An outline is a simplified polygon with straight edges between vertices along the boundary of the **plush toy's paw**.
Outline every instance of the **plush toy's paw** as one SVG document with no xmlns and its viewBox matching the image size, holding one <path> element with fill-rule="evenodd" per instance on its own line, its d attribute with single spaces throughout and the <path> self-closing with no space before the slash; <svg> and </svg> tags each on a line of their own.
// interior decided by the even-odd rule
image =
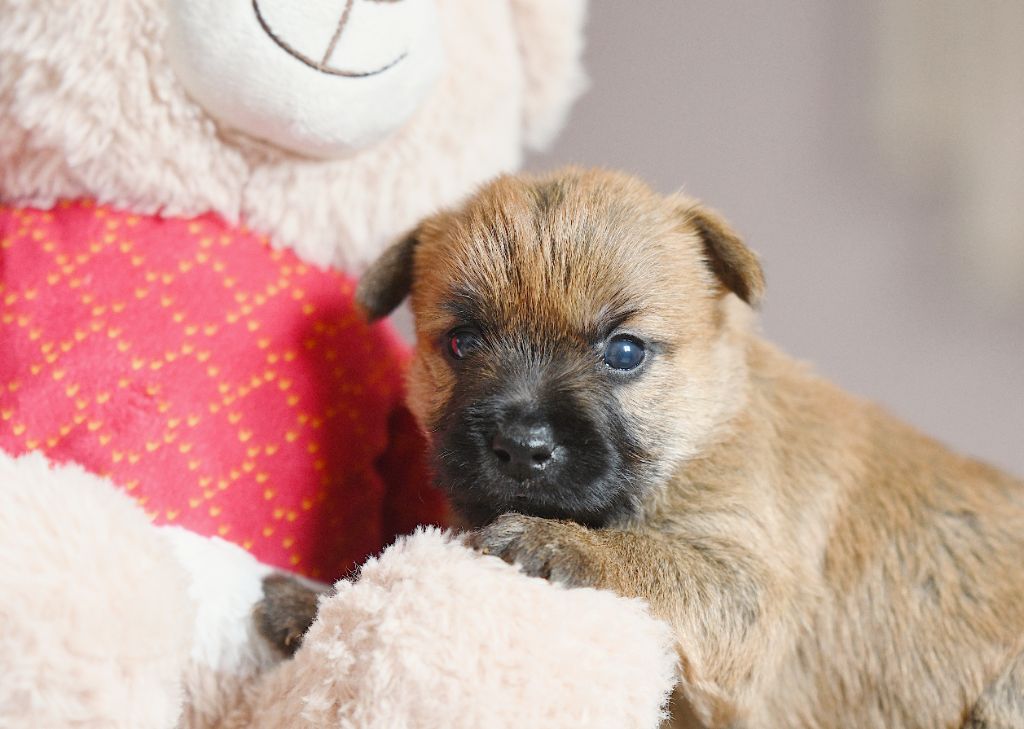
<svg viewBox="0 0 1024 729">
<path fill-rule="evenodd" d="M 267 640 L 286 655 L 292 655 L 300 647 L 303 637 L 316 618 L 319 596 L 327 591 L 314 589 L 289 575 L 274 573 L 263 579 L 263 599 L 253 607 L 253 616 L 258 629 Z"/>
<path fill-rule="evenodd" d="M 574 587 L 581 586 L 604 587 L 601 546 L 592 531 L 575 523 L 509 513 L 501 516 L 485 527 L 466 536 L 467 545 L 485 554 L 492 554 L 521 567 L 524 573 Z"/>
</svg>

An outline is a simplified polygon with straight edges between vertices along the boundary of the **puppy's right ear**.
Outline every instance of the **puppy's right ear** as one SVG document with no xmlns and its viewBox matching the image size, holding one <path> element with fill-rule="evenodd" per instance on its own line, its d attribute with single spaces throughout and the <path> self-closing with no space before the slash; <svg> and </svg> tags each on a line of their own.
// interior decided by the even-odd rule
<svg viewBox="0 0 1024 729">
<path fill-rule="evenodd" d="M 410 292 L 413 274 L 414 251 L 418 241 L 418 228 L 386 249 L 364 274 L 358 283 L 355 294 L 355 301 L 370 322 L 376 321 L 386 316 L 399 306 Z"/>
</svg>

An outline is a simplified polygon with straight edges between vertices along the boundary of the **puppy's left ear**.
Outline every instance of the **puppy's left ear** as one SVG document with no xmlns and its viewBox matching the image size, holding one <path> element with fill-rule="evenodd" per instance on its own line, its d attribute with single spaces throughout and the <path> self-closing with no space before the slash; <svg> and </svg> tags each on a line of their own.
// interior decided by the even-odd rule
<svg viewBox="0 0 1024 729">
<path fill-rule="evenodd" d="M 719 214 L 698 204 L 691 204 L 683 208 L 684 224 L 697 232 L 703 243 L 705 256 L 709 266 L 723 285 L 752 307 L 757 308 L 764 294 L 765 280 L 762 267 L 757 257 Z"/>
<path fill-rule="evenodd" d="M 414 254 L 420 232 L 416 229 L 386 249 L 361 277 L 355 292 L 355 302 L 371 323 L 386 316 L 399 306 L 410 293 L 413 275 Z"/>
</svg>

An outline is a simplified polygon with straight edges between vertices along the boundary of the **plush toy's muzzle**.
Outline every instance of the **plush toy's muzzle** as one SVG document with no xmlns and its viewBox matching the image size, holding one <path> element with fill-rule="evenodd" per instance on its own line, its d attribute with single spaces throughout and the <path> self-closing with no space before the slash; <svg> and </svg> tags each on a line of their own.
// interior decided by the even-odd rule
<svg viewBox="0 0 1024 729">
<path fill-rule="evenodd" d="M 373 144 L 402 126 L 420 105 L 437 80 L 443 64 L 437 15 L 434 0 L 347 0 L 343 3 L 319 0 L 296 3 L 285 0 L 175 0 L 170 3 L 169 55 L 180 80 L 192 96 L 223 125 L 311 158 L 348 156 Z"/>
</svg>

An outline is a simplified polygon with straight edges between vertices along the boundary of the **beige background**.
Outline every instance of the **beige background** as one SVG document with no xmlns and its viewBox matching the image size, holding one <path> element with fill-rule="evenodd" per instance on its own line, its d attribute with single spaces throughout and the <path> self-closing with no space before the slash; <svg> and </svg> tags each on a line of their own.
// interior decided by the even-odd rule
<svg viewBox="0 0 1024 729">
<path fill-rule="evenodd" d="M 950 234 L 957 169 L 939 166 L 917 180 L 886 154 L 878 122 L 887 112 L 879 91 L 888 76 L 879 47 L 879 13 L 870 3 L 802 1 L 725 3 L 715 0 L 627 2 L 593 0 L 588 35 L 587 67 L 592 83 L 553 150 L 530 160 L 533 170 L 573 162 L 622 168 L 642 175 L 664 192 L 681 187 L 724 212 L 764 259 L 769 284 L 763 324 L 768 336 L 850 390 L 886 404 L 893 411 L 958 449 L 1024 475 L 1024 299 L 1024 281 L 995 295 L 970 259 L 991 250 Z M 1021 261 L 984 261 L 996 271 Z M 1024 256 L 1024 248 L 1013 247 L 1009 256 Z M 1006 69 L 1024 80 L 1020 66 Z"/>
</svg>

